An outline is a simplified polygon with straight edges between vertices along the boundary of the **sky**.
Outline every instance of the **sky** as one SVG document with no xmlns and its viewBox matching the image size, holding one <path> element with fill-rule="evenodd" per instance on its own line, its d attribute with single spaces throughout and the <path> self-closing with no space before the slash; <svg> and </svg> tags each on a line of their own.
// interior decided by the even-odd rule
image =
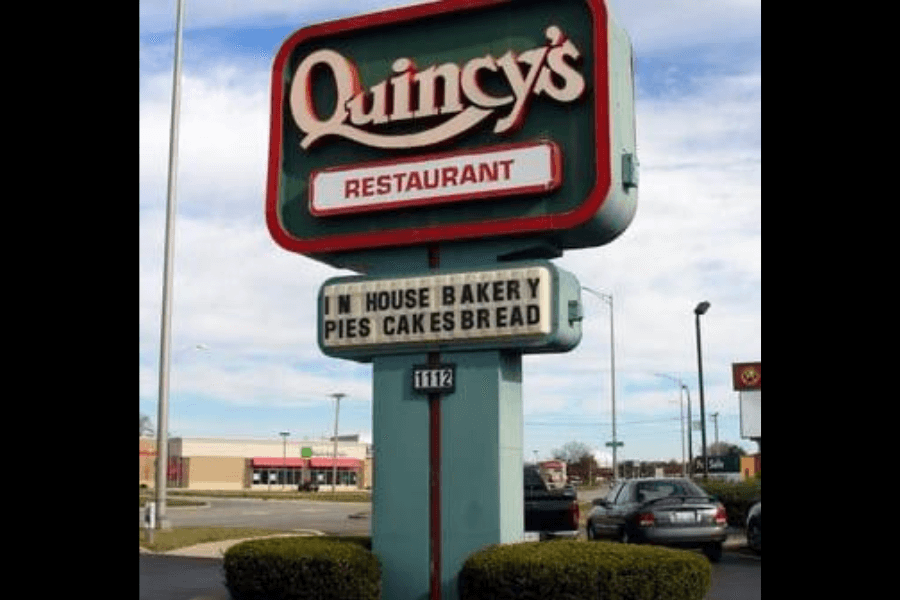
<svg viewBox="0 0 900 600">
<path fill-rule="evenodd" d="M 718 439 L 755 453 L 758 445 L 740 437 L 739 398 L 731 383 L 731 363 L 761 361 L 761 0 L 609 0 L 611 13 L 630 35 L 635 54 L 637 152 L 640 168 L 637 212 L 631 225 L 611 244 L 567 252 L 553 263 L 575 275 L 582 285 L 613 296 L 616 437 L 624 443 L 617 460 L 681 460 L 684 450 L 682 420 L 685 403 L 675 379 L 689 386 L 693 420 L 700 419 L 695 305 L 707 300 L 711 307 L 701 319 L 701 345 L 708 444 Z M 259 0 L 252 2 L 185 0 L 172 295 L 168 430 L 171 436 L 275 439 L 285 430 L 293 441 L 332 435 L 336 415 L 332 393 L 341 392 L 339 431 L 372 440 L 372 365 L 325 357 L 316 344 L 316 295 L 327 278 L 353 274 L 278 247 L 265 226 L 264 209 L 268 153 L 270 76 L 273 57 L 289 35 L 307 25 L 407 4 L 400 0 Z M 139 36 L 139 412 L 157 423 L 159 358 L 176 0 L 141 0 Z M 569 441 L 590 445 L 601 464 L 611 465 L 612 413 L 609 306 L 585 292 L 582 341 L 569 353 L 528 355 L 523 358 L 524 459 L 546 459 Z M 693 431 L 693 454 L 700 454 L 700 431 Z"/>
</svg>

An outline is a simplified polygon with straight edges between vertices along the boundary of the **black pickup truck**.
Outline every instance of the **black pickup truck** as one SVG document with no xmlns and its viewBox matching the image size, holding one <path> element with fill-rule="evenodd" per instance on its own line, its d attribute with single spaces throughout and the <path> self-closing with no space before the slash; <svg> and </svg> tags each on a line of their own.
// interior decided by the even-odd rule
<svg viewBox="0 0 900 600">
<path fill-rule="evenodd" d="M 530 465 L 524 465 L 524 482 L 525 532 L 538 532 L 544 537 L 550 537 L 558 535 L 577 535 L 579 517 L 579 510 L 576 491 L 571 488 L 558 489 L 554 490 L 550 489 L 541 477 L 537 467 Z"/>
</svg>

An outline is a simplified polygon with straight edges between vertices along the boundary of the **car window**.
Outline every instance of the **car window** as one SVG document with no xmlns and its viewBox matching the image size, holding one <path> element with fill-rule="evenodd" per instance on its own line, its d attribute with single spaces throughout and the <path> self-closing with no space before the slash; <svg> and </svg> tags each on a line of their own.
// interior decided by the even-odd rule
<svg viewBox="0 0 900 600">
<path fill-rule="evenodd" d="M 605 497 L 605 501 L 609 503 L 613 503 L 617 494 L 624 484 L 620 482 L 614 485 L 610 490 Z"/>
<path fill-rule="evenodd" d="M 524 470 L 524 484 L 526 489 L 530 489 L 543 490 L 545 487 L 537 469 L 530 468 L 526 467 Z"/>
<path fill-rule="evenodd" d="M 672 496 L 688 496 L 705 495 L 699 488 L 686 481 L 666 481 L 642 481 L 637 484 L 636 494 L 638 502 L 644 502 Z"/>
<path fill-rule="evenodd" d="M 625 504 L 631 500 L 631 491 L 632 487 L 626 481 L 622 486 L 618 493 L 614 502 L 616 504 Z"/>
</svg>

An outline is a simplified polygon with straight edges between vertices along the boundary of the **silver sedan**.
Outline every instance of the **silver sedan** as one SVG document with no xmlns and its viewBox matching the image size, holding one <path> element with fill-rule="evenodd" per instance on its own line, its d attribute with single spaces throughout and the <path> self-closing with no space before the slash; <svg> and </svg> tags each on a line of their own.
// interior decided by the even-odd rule
<svg viewBox="0 0 900 600">
<path fill-rule="evenodd" d="M 615 539 L 625 543 L 646 543 L 677 547 L 701 548 L 710 560 L 716 562 L 721 558 L 723 543 L 727 536 L 727 520 L 724 506 L 691 480 L 679 478 L 661 479 L 630 479 L 618 481 L 604 498 L 595 499 L 587 519 L 586 527 L 588 540 L 607 538 Z"/>
</svg>

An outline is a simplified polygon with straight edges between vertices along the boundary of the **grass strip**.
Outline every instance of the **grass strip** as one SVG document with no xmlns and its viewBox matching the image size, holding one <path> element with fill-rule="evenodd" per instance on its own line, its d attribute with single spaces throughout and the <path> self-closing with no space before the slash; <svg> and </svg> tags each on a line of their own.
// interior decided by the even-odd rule
<svg viewBox="0 0 900 600">
<path fill-rule="evenodd" d="M 252 528 L 206 527 L 179 527 L 165 530 L 153 530 L 153 544 L 149 543 L 147 530 L 139 527 L 139 547 L 155 552 L 166 552 L 203 543 L 226 540 L 259 537 L 287 533 L 283 531 L 270 529 Z"/>
</svg>

